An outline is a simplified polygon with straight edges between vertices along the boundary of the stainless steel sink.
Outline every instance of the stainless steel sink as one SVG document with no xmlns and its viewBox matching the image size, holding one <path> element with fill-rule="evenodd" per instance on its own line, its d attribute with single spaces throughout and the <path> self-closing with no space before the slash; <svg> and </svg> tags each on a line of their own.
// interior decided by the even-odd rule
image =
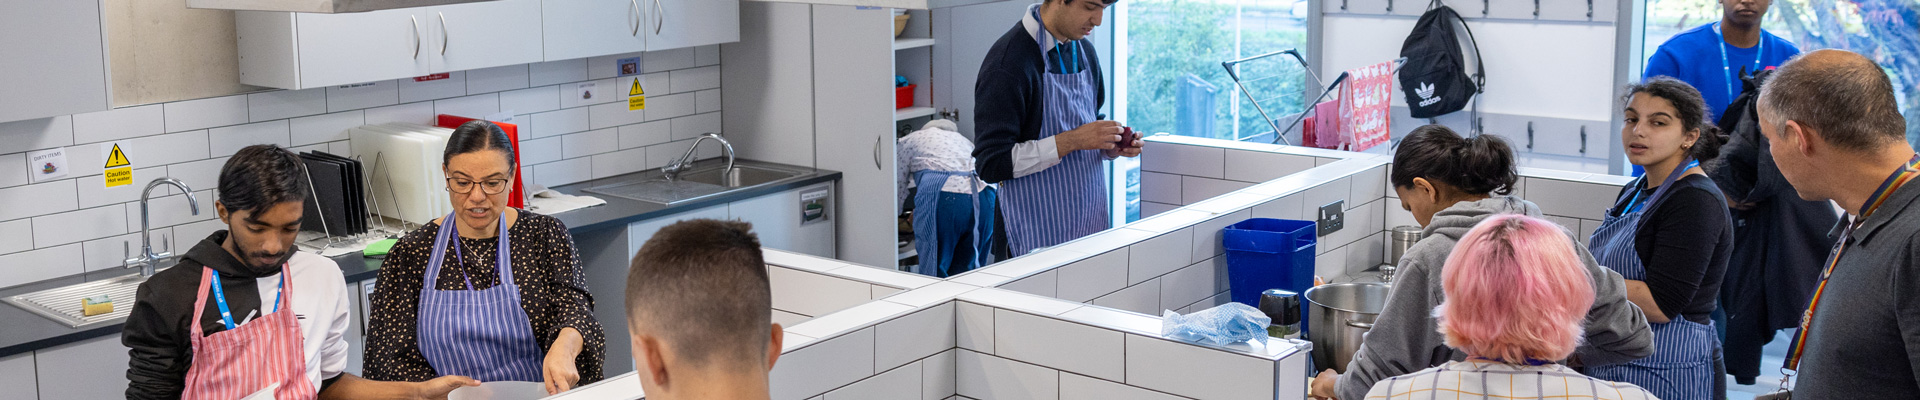
<svg viewBox="0 0 1920 400">
<path fill-rule="evenodd" d="M 796 176 L 798 172 L 750 166 L 737 166 L 731 170 L 727 170 L 723 167 L 689 171 L 680 176 L 680 181 L 709 184 L 731 188 L 750 187 Z"/>
<path fill-rule="evenodd" d="M 74 285 L 7 297 L 3 301 L 33 313 L 49 318 L 75 328 L 84 327 L 126 318 L 134 307 L 136 288 L 147 279 L 137 273 L 100 281 L 88 282 Z M 82 316 L 83 298 L 107 295 L 115 306 L 113 312 L 91 316 Z"/>
<path fill-rule="evenodd" d="M 807 172 L 782 168 L 754 165 L 736 165 L 730 172 L 720 163 L 705 164 L 681 173 L 678 177 L 670 178 L 660 171 L 650 171 L 637 177 L 582 189 L 586 192 L 668 205 L 699 199 L 735 190 L 745 189 L 778 182 L 799 176 Z"/>
</svg>

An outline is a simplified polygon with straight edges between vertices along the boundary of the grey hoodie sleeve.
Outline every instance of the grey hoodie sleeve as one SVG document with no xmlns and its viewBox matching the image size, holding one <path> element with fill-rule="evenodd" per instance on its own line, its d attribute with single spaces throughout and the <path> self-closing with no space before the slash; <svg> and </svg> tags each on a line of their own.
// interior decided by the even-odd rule
<svg viewBox="0 0 1920 400">
<path fill-rule="evenodd" d="M 1642 310 L 1627 300 L 1623 279 L 1618 273 L 1600 266 L 1585 246 L 1574 246 L 1593 279 L 1596 299 L 1586 318 L 1585 329 L 1586 336 L 1585 343 L 1576 350 L 1574 355 L 1580 366 L 1618 364 L 1650 356 L 1654 352 L 1653 337 Z"/>
<path fill-rule="evenodd" d="M 1426 258 L 1410 255 L 1401 261 L 1386 304 L 1354 356 L 1337 382 L 1336 393 L 1339 399 L 1362 400 L 1376 382 L 1389 378 L 1415 372 L 1450 360 L 1452 351 L 1445 345 L 1430 314 L 1442 298 L 1439 287 L 1439 265 L 1427 265 L 1421 261 Z M 1324 369 L 1332 366 L 1317 366 Z"/>
</svg>

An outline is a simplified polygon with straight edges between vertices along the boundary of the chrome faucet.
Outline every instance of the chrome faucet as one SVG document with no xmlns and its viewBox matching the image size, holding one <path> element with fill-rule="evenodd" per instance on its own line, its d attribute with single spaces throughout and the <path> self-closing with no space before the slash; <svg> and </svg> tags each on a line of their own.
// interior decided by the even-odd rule
<svg viewBox="0 0 1920 400">
<path fill-rule="evenodd" d="M 189 203 L 190 209 L 193 215 L 199 215 L 199 210 L 197 201 L 190 187 L 178 179 L 168 177 L 164 177 L 150 182 L 144 189 L 140 198 L 142 250 L 140 254 L 129 258 L 124 261 L 123 268 L 139 268 L 142 277 L 149 277 L 154 274 L 156 264 L 174 256 L 169 250 L 166 238 L 162 237 L 162 245 L 163 251 L 157 254 L 153 251 L 150 240 L 150 234 L 149 199 L 154 188 L 163 185 L 172 185 L 183 191 Z M 123 241 L 123 248 L 127 245 Z"/>
<path fill-rule="evenodd" d="M 686 151 L 678 160 L 662 168 L 665 175 L 671 179 L 677 178 L 679 174 L 692 167 L 692 158 L 699 144 L 709 139 L 717 141 L 723 148 L 726 159 L 726 166 L 722 173 L 724 175 L 733 170 L 735 163 L 735 154 L 730 142 L 717 133 L 707 133 L 700 136 Z"/>
</svg>

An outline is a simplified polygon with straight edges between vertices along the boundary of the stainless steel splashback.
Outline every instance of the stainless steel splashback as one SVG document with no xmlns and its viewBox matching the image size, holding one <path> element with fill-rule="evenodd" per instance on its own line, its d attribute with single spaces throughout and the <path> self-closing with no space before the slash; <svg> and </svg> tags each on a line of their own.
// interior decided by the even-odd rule
<svg viewBox="0 0 1920 400">
<path fill-rule="evenodd" d="M 489 0 L 188 0 L 188 7 L 193 8 L 210 9 L 320 13 L 347 13 L 430 6 L 476 2 Z"/>
</svg>

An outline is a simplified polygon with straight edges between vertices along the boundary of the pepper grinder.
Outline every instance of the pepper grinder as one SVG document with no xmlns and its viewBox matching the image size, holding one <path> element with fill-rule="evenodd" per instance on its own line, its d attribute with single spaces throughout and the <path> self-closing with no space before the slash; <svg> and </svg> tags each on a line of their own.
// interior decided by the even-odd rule
<svg viewBox="0 0 1920 400">
<path fill-rule="evenodd" d="M 1288 339 L 1298 339 L 1300 335 L 1301 309 L 1300 299 L 1297 293 L 1281 289 L 1269 289 L 1262 293 L 1258 308 L 1271 319 L 1271 324 L 1267 329 L 1269 336 Z"/>
</svg>

